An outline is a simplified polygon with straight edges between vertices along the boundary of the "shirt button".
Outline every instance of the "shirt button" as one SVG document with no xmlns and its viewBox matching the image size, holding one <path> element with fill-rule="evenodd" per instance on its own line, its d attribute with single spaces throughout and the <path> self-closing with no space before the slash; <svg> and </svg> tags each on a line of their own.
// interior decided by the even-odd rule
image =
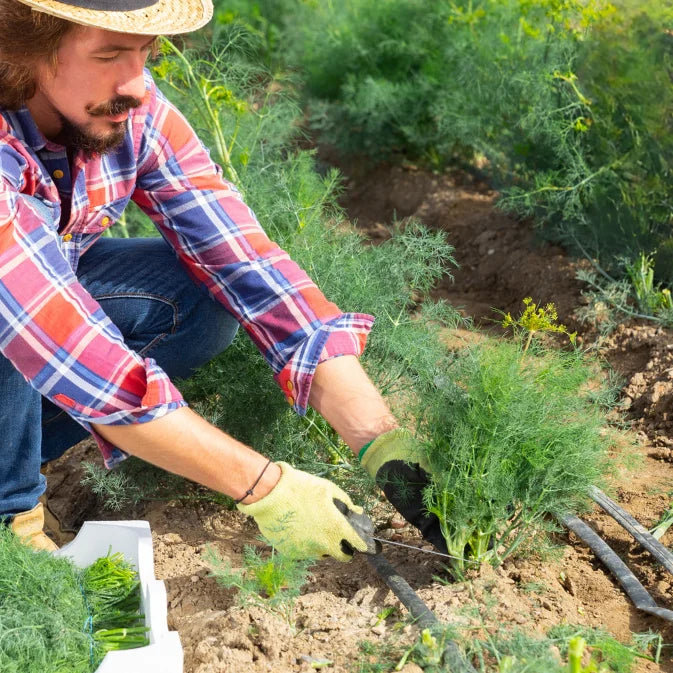
<svg viewBox="0 0 673 673">
<path fill-rule="evenodd" d="M 288 379 L 286 386 L 286 387 L 288 391 L 292 391 L 294 386 L 293 385 L 292 381 L 289 381 Z"/>
<path fill-rule="evenodd" d="M 68 242 L 72 239 L 72 234 L 68 233 L 62 237 L 63 241 Z"/>
<path fill-rule="evenodd" d="M 286 397 L 287 401 L 291 406 L 294 405 L 295 401 L 294 397 L 292 395 L 288 394 Z"/>
<path fill-rule="evenodd" d="M 60 179 L 64 177 L 64 173 L 62 170 L 58 169 L 56 169 L 53 173 L 53 177 L 56 179 Z"/>
<path fill-rule="evenodd" d="M 107 216 L 106 216 L 102 218 L 101 222 L 102 226 L 107 227 L 110 222 L 110 218 Z"/>
</svg>

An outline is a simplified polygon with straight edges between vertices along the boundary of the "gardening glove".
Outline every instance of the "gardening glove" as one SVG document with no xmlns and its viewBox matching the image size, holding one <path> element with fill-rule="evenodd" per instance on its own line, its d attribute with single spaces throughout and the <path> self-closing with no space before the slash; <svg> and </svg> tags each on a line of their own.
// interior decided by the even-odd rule
<svg viewBox="0 0 673 673">
<path fill-rule="evenodd" d="M 423 491 L 430 483 L 431 471 L 426 459 L 410 433 L 403 429 L 396 429 L 379 436 L 360 450 L 360 458 L 362 465 L 375 480 L 390 502 L 402 515 L 406 520 L 418 528 L 424 539 L 431 543 L 442 553 L 448 553 L 445 540 L 441 532 L 439 519 L 436 515 L 428 513 L 423 503 Z"/>
<path fill-rule="evenodd" d="M 346 519 L 346 515 L 351 511 L 361 514 L 363 509 L 353 504 L 349 496 L 335 484 L 327 480 L 296 469 L 284 462 L 277 462 L 281 469 L 281 477 L 275 487 L 265 496 L 256 502 L 247 505 L 241 504 L 237 506 L 240 511 L 253 517 L 265 538 L 281 552 L 299 558 L 318 557 L 328 555 L 340 561 L 350 561 L 355 549 L 364 553 L 367 549 L 367 542 L 359 536 Z"/>
</svg>

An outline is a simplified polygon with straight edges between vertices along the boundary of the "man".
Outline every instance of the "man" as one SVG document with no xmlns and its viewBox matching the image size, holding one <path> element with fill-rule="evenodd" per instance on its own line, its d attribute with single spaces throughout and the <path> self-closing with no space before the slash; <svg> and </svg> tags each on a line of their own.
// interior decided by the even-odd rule
<svg viewBox="0 0 673 673">
<path fill-rule="evenodd" d="M 349 509 L 360 511 L 337 485 L 281 463 L 273 463 L 205 421 L 188 408 L 169 377 L 184 377 L 227 347 L 241 323 L 265 357 L 290 404 L 301 415 L 309 404 L 321 413 L 376 477 L 395 506 L 441 548 L 438 520 L 424 515 L 419 493 L 429 476 L 413 458 L 413 442 L 401 429 L 357 361 L 374 318 L 341 312 L 265 234 L 232 185 L 226 183 L 184 118 L 159 92 L 144 65 L 158 35 L 192 31 L 207 23 L 212 13 L 212 0 L 0 0 L 0 381 L 3 445 L 0 461 L 0 514 L 26 542 L 42 549 L 54 546 L 42 532 L 43 512 L 38 500 L 46 488 L 39 468 L 91 432 L 109 468 L 130 454 L 232 496 L 275 545 L 305 556 L 329 555 L 344 561 L 367 546 L 344 517 Z M 131 198 L 152 218 L 162 239 L 108 239 L 100 234 L 118 218 Z M 395 491 L 405 479 L 405 497 Z"/>
</svg>

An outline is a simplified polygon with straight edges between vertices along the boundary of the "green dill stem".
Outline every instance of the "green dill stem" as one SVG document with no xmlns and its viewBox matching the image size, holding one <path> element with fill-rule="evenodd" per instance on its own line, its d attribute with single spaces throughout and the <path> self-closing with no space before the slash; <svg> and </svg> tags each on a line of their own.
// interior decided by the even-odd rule
<svg viewBox="0 0 673 673">
<path fill-rule="evenodd" d="M 145 626 L 138 626 L 136 627 L 106 629 L 102 629 L 95 632 L 94 636 L 98 639 L 112 640 L 140 634 L 144 634 L 148 632 L 149 628 Z"/>
<path fill-rule="evenodd" d="M 232 163 L 230 153 L 226 143 L 220 122 L 218 117 L 214 112 L 210 103 L 210 99 L 204 88 L 198 84 L 198 80 L 189 61 L 179 49 L 169 40 L 165 38 L 162 41 L 178 58 L 185 68 L 192 86 L 198 93 L 204 106 L 207 111 L 207 115 L 202 114 L 207 124 L 209 123 L 215 134 L 215 139 L 216 147 L 229 178 L 237 187 L 244 199 L 244 192 L 238 175 Z"/>
<path fill-rule="evenodd" d="M 568 653 L 569 660 L 568 665 L 569 669 L 569 673 L 581 673 L 581 660 L 586 646 L 586 642 L 580 635 L 570 639 Z"/>
<path fill-rule="evenodd" d="M 566 187 L 558 187 L 553 185 L 542 187 L 536 190 L 519 195 L 508 196 L 506 200 L 513 201 L 521 200 L 545 192 L 572 192 L 577 190 L 585 184 L 591 181 L 606 170 L 611 170 L 616 167 L 621 163 L 621 159 L 608 166 L 603 166 L 593 173 L 574 185 Z"/>
<path fill-rule="evenodd" d="M 344 456 L 335 442 L 317 425 L 313 419 L 306 416 L 302 417 L 303 422 L 307 423 L 309 428 L 315 429 L 322 438 L 328 443 L 330 447 L 341 459 L 347 467 L 352 468 L 351 464 L 348 459 L 348 456 Z"/>
<path fill-rule="evenodd" d="M 468 544 L 475 560 L 480 561 L 486 557 L 489 551 L 488 546 L 493 535 L 492 531 L 484 531 L 477 529 L 476 534 L 471 537 Z"/>
<path fill-rule="evenodd" d="M 507 538 L 511 532 L 515 530 L 521 523 L 523 515 L 520 510 L 515 517 L 511 521 L 507 528 L 501 533 L 498 539 L 494 545 L 494 549 L 496 560 L 497 558 L 499 562 L 505 559 L 503 556 L 502 560 L 495 551 L 499 545 L 501 541 Z"/>
</svg>

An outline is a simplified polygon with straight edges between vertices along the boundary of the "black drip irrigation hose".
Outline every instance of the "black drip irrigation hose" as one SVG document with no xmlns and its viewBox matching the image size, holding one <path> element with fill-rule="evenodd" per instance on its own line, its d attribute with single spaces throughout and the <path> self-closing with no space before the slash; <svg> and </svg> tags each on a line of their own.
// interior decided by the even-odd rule
<svg viewBox="0 0 673 673">
<path fill-rule="evenodd" d="M 648 551 L 664 566 L 669 573 L 673 574 L 673 554 L 661 543 L 643 526 L 633 517 L 599 489 L 592 486 L 589 495 L 596 503 L 628 532 Z"/>
<path fill-rule="evenodd" d="M 384 582 L 404 605 L 415 620 L 417 625 L 424 629 L 432 629 L 440 624 L 439 620 L 407 582 L 387 560 L 381 553 L 381 543 L 372 537 L 375 531 L 373 522 L 367 515 L 351 510 L 343 503 L 335 499 L 334 504 L 348 520 L 350 524 L 363 540 L 367 541 L 367 550 L 364 554 L 367 560 Z M 443 661 L 449 673 L 478 673 L 471 664 L 467 661 L 455 642 L 449 640 L 446 644 L 443 653 Z"/>
<path fill-rule="evenodd" d="M 404 605 L 420 627 L 431 629 L 440 624 L 439 620 L 406 581 L 382 555 L 378 554 L 366 554 L 367 560 L 381 578 Z M 443 661 L 450 673 L 477 673 L 473 666 L 466 660 L 457 645 L 452 641 L 448 641 L 443 652 Z"/>
<path fill-rule="evenodd" d="M 614 576 L 637 608 L 645 612 L 659 617 L 668 621 L 673 621 L 673 611 L 668 609 L 657 606 L 654 600 L 635 576 L 620 558 L 594 530 L 583 521 L 574 515 L 559 515 L 558 519 L 570 530 L 586 543 Z"/>
</svg>

